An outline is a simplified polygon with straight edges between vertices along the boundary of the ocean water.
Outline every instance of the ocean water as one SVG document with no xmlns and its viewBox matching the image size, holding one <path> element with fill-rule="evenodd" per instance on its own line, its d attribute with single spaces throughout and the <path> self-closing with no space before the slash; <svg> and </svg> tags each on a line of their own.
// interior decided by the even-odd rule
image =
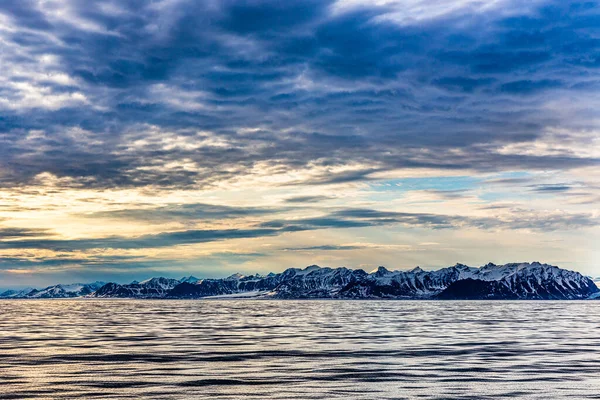
<svg viewBox="0 0 600 400">
<path fill-rule="evenodd" d="M 112 300 L 0 300 L 0 399 L 140 399 L 513 399 L 600 399 L 600 302 L 502 301 L 274 301 L 246 300 L 191 301 Z"/>
</svg>

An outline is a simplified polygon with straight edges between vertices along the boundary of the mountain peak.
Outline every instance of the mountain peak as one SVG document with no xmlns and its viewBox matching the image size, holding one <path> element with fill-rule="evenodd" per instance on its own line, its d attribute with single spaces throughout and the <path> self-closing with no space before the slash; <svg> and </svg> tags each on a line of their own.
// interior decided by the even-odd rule
<svg viewBox="0 0 600 400">
<path fill-rule="evenodd" d="M 371 274 L 378 276 L 380 276 L 385 275 L 390 273 L 390 271 L 383 266 L 380 266 L 372 271 L 371 270 Z"/>
<path fill-rule="evenodd" d="M 192 275 L 189 276 L 185 277 L 185 276 L 180 279 L 179 282 L 183 283 L 184 282 L 193 284 L 198 282 L 200 280 Z"/>
<path fill-rule="evenodd" d="M 547 264 L 543 264 L 537 261 L 534 261 L 530 264 L 533 266 L 540 266 L 545 265 Z"/>
</svg>

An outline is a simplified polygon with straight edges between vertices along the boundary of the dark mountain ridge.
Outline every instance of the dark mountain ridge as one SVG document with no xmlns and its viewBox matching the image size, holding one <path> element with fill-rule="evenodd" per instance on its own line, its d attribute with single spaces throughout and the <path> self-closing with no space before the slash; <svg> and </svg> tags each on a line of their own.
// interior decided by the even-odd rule
<svg viewBox="0 0 600 400">
<path fill-rule="evenodd" d="M 325 298 L 332 299 L 586 299 L 600 291 L 593 281 L 577 272 L 563 269 L 549 265 L 535 262 L 498 265 L 490 263 L 480 268 L 475 268 L 460 264 L 434 271 L 425 271 L 418 267 L 409 271 L 390 271 L 382 267 L 370 273 L 358 269 L 354 270 L 343 267 L 335 268 L 324 268 L 314 265 L 303 269 L 291 268 L 277 274 L 243 276 L 238 274 L 222 279 L 183 279 L 179 282 L 171 282 L 160 290 L 146 288 L 144 283 L 124 285 L 108 284 L 89 296 L 97 297 L 172 298 L 188 299 L 218 297 L 242 297 L 296 299 Z"/>
<path fill-rule="evenodd" d="M 265 275 L 247 275 L 235 274 L 223 279 L 199 279 L 192 276 L 185 277 L 179 280 L 161 277 L 125 284 L 95 282 L 91 284 L 55 285 L 42 290 L 18 291 L 8 291 L 0 294 L 3 298 L 62 298 L 69 297 L 191 299 L 228 297 L 292 299 L 489 299 L 558 300 L 600 298 L 600 291 L 592 279 L 576 272 L 537 262 L 497 265 L 490 263 L 479 268 L 459 264 L 433 271 L 425 271 L 418 267 L 408 271 L 390 271 L 382 266 L 369 273 L 360 269 L 336 268 L 323 268 L 313 265 L 303 269 L 290 268 L 280 273 L 272 273 Z"/>
</svg>

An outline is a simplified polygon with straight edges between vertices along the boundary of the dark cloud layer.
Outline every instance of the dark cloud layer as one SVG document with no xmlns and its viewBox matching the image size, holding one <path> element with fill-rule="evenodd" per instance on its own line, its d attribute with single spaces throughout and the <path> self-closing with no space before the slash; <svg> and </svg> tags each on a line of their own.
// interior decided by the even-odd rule
<svg viewBox="0 0 600 400">
<path fill-rule="evenodd" d="M 132 237 L 114 236 L 105 238 L 89 239 L 61 239 L 0 241 L 0 249 L 48 249 L 58 251 L 67 251 L 111 248 L 116 249 L 133 249 L 156 248 L 211 242 L 223 240 L 271 236 L 281 233 L 279 229 L 259 228 L 252 229 L 194 230 L 167 232 L 131 238 Z"/>
<path fill-rule="evenodd" d="M 332 197 L 330 197 L 322 195 L 315 195 L 313 196 L 299 196 L 288 198 L 285 201 L 288 203 L 317 203 L 325 200 L 332 199 Z"/>
<path fill-rule="evenodd" d="M 48 230 L 42 229 L 36 229 L 14 228 L 0 228 L 0 240 L 9 239 L 14 239 L 32 237 L 41 237 L 48 236 L 52 233 Z"/>
<path fill-rule="evenodd" d="M 354 208 L 339 210 L 317 217 L 286 219 L 275 219 L 242 229 L 199 229 L 169 232 L 132 237 L 115 236 L 102 238 L 66 239 L 27 238 L 28 232 L 23 232 L 21 238 L 19 230 L 6 240 L 0 239 L 0 249 L 44 249 L 56 251 L 70 251 L 98 249 L 134 249 L 157 248 L 213 242 L 236 239 L 259 238 L 312 230 L 359 228 L 401 225 L 406 227 L 431 229 L 474 228 L 486 230 L 515 230 L 550 231 L 600 226 L 600 219 L 592 214 L 556 213 L 517 209 L 513 209 L 510 214 L 484 218 L 441 214 L 397 212 Z"/>
<path fill-rule="evenodd" d="M 172 205 L 150 208 L 133 208 L 102 211 L 84 214 L 82 215 L 89 218 L 135 220 L 160 223 L 170 221 L 185 221 L 192 222 L 206 220 L 211 221 L 225 219 L 233 219 L 237 218 L 262 216 L 274 213 L 281 212 L 283 208 L 253 207 L 235 207 L 222 205 L 206 204 L 198 203 L 196 204 L 188 204 Z"/>
<path fill-rule="evenodd" d="M 534 185 L 532 190 L 539 193 L 555 193 L 566 192 L 572 189 L 572 187 L 568 185 L 564 184 L 545 184 L 541 185 Z"/>
<path fill-rule="evenodd" d="M 308 251 L 342 251 L 353 250 L 364 249 L 366 246 L 354 245 L 321 245 L 317 246 L 299 247 L 287 248 L 283 251 L 297 251 L 301 252 Z"/>
<path fill-rule="evenodd" d="M 61 184 L 88 187 L 122 187 L 156 185 L 182 188 L 236 178 L 261 162 L 286 170 L 315 166 L 326 167 L 349 163 L 365 164 L 362 170 L 315 178 L 314 184 L 367 180 L 373 173 L 398 168 L 478 169 L 485 172 L 512 169 L 562 169 L 599 165 L 600 160 L 567 151 L 538 155 L 498 152 L 503 146 L 540 139 L 547 129 L 557 127 L 573 131 L 594 128 L 594 101 L 600 69 L 599 11 L 596 2 L 549 1 L 515 11 L 517 3 L 505 2 L 508 14 L 494 10 L 471 13 L 467 10 L 410 23 L 391 21 L 392 7 L 364 6 L 335 13 L 329 1 L 187 1 L 173 2 L 68 0 L 62 3 L 62 14 L 37 1 L 1 1 L 0 11 L 12 28 L 1 32 L 6 79 L 0 82 L 0 144 L 0 185 L 10 187 L 34 182 L 34 176 L 46 171 L 67 180 Z M 556 98 L 575 99 L 564 103 L 565 113 L 555 113 L 545 105 Z M 201 144 L 196 132 L 208 132 L 223 145 Z M 160 140 L 170 136 L 194 145 L 173 145 Z M 196 165 L 195 169 L 172 166 L 183 159 Z M 39 61 L 53 55 L 55 62 Z"/>
</svg>

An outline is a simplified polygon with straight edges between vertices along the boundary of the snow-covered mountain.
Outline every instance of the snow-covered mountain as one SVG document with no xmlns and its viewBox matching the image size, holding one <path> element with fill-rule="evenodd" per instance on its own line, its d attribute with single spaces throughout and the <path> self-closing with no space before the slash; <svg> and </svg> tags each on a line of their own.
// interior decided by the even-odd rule
<svg viewBox="0 0 600 400">
<path fill-rule="evenodd" d="M 167 296 L 170 298 L 196 298 L 223 295 L 229 295 L 257 291 L 261 291 L 265 292 L 273 289 L 280 283 L 279 274 L 270 274 L 266 276 L 256 275 L 251 275 L 247 276 L 240 274 L 235 274 L 223 279 L 206 279 L 198 280 L 194 285 L 188 282 L 184 282 L 174 288 Z"/>
<path fill-rule="evenodd" d="M 483 267 L 472 276 L 455 282 L 446 288 L 438 297 L 442 298 L 463 299 L 489 299 L 493 298 L 510 299 L 582 299 L 587 298 L 600 291 L 593 281 L 577 272 L 565 270 L 554 266 L 535 262 L 531 264 L 507 264 L 503 266 L 497 266 L 493 264 L 489 264 Z"/>
<path fill-rule="evenodd" d="M 600 298 L 600 290 L 593 280 L 578 273 L 546 264 L 535 262 L 498 265 L 490 263 L 479 268 L 459 264 L 434 271 L 426 271 L 418 267 L 408 271 L 391 271 L 381 267 L 369 273 L 359 269 L 354 270 L 343 267 L 337 268 L 323 268 L 313 265 L 303 269 L 291 268 L 281 273 L 271 273 L 267 275 L 248 275 L 234 274 L 224 279 L 200 279 L 190 276 L 178 280 L 160 277 L 124 284 L 96 282 L 85 284 L 56 285 L 41 289 L 10 290 L 0 293 L 0 298 L 68 298 L 73 297 L 164 298 L 249 297 L 297 299 L 306 298 L 374 299 L 384 298 L 389 299 L 573 299 Z"/>
<path fill-rule="evenodd" d="M 192 284 L 196 284 L 200 279 L 197 278 L 191 275 L 190 276 L 184 277 L 179 280 L 180 283 L 186 282 Z"/>
<path fill-rule="evenodd" d="M 99 288 L 90 297 L 108 297 L 131 298 L 161 298 L 166 297 L 169 292 L 178 285 L 182 284 L 178 281 L 180 280 L 161 277 L 144 280 L 138 283 L 123 284 L 109 283 Z"/>
<path fill-rule="evenodd" d="M 281 281 L 274 289 L 274 296 L 280 298 L 325 298 L 344 297 L 344 290 L 367 279 L 369 275 L 361 269 L 353 270 L 343 267 L 333 269 L 329 268 L 321 268 L 315 265 L 302 269 L 289 269 L 284 272 L 281 277 Z"/>
<path fill-rule="evenodd" d="M 7 290 L 1 293 L 0 294 L 0 298 L 22 298 L 24 297 L 35 289 L 36 288 L 31 287 L 27 288 L 14 290 Z"/>
<path fill-rule="evenodd" d="M 590 279 L 577 272 L 561 269 L 555 266 L 534 262 L 532 263 L 515 263 L 502 265 L 488 264 L 480 268 L 475 268 L 460 264 L 435 271 L 424 271 L 419 268 L 407 272 L 395 271 L 391 272 L 382 267 L 372 273 L 364 280 L 344 289 L 341 293 L 342 297 L 363 298 L 440 298 L 451 299 L 486 298 L 537 299 L 577 299 L 586 298 L 599 290 Z"/>
<path fill-rule="evenodd" d="M 67 298 L 80 297 L 89 295 L 105 285 L 105 282 L 96 281 L 98 282 L 87 283 L 59 284 L 47 287 L 43 289 L 36 289 L 30 288 L 17 291 L 7 291 L 0 294 L 0 298 Z"/>
<path fill-rule="evenodd" d="M 112 283 L 105 285 L 89 296 L 96 297 L 190 298 L 202 298 L 216 296 L 247 297 L 250 292 L 254 297 L 275 298 L 321 298 L 376 299 L 381 298 L 404 299 L 581 299 L 592 297 L 600 291 L 591 279 L 577 272 L 565 270 L 554 266 L 536 262 L 496 265 L 491 263 L 479 268 L 475 268 L 460 264 L 434 271 L 425 271 L 418 267 L 408 271 L 390 271 L 381 267 L 369 273 L 359 269 L 353 270 L 346 268 L 323 268 L 313 265 L 304 269 L 290 268 L 279 274 L 272 273 L 265 276 L 235 274 L 223 279 L 183 279 L 179 281 L 165 278 L 155 278 L 135 284 L 123 285 Z"/>
</svg>

